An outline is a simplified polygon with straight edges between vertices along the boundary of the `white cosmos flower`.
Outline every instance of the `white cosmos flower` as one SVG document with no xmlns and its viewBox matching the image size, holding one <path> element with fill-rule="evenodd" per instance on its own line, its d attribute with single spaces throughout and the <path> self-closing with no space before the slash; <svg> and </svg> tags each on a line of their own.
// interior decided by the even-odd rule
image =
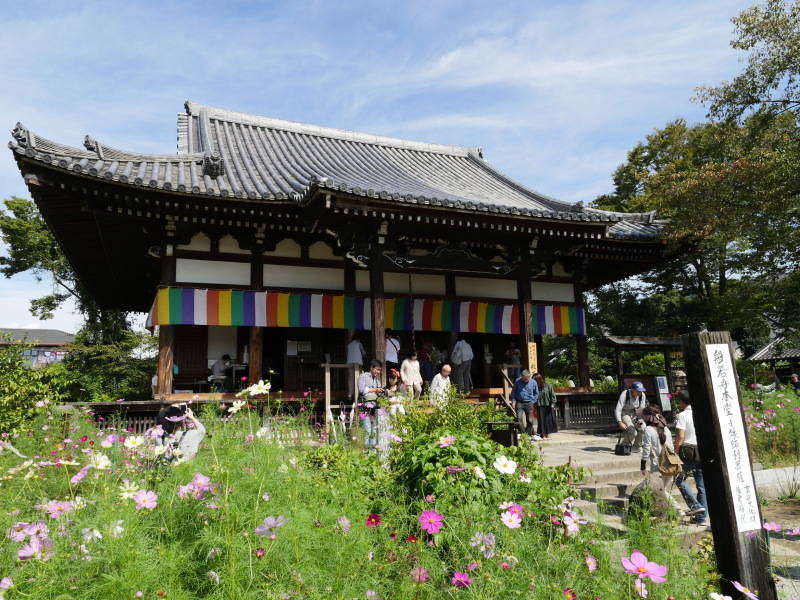
<svg viewBox="0 0 800 600">
<path fill-rule="evenodd" d="M 119 495 L 120 499 L 124 500 L 133 498 L 140 488 L 135 482 L 125 481 L 120 487 L 121 492 Z"/>
<path fill-rule="evenodd" d="M 471 469 L 475 475 L 481 479 L 486 479 L 486 475 L 482 468 L 478 466 L 475 466 Z"/>
<path fill-rule="evenodd" d="M 256 384 L 251 385 L 247 390 L 251 395 L 257 395 L 264 394 L 269 392 L 271 388 L 271 382 L 261 380 Z"/>
<path fill-rule="evenodd" d="M 242 400 L 238 400 L 233 402 L 231 407 L 227 408 L 229 413 L 234 414 L 246 406 L 246 402 Z"/>
<path fill-rule="evenodd" d="M 519 479 L 520 481 L 524 483 L 531 483 L 531 478 L 527 476 L 521 475 L 520 474 Z"/>
<path fill-rule="evenodd" d="M 111 462 L 109 458 L 104 454 L 98 453 L 91 456 L 89 461 L 92 467 L 98 469 L 106 469 L 111 467 Z"/>
<path fill-rule="evenodd" d="M 124 445 L 126 448 L 133 449 L 143 446 L 145 443 L 145 438 L 142 436 L 132 436 L 125 439 Z"/>
<path fill-rule="evenodd" d="M 515 472 L 517 464 L 516 462 L 509 459 L 503 455 L 497 457 L 493 465 L 497 470 L 504 474 L 512 474 Z"/>
<path fill-rule="evenodd" d="M 122 520 L 117 520 L 112 523 L 109 531 L 109 535 L 113 538 L 120 538 L 124 532 L 124 528 L 121 526 L 123 522 Z"/>
<path fill-rule="evenodd" d="M 90 542 L 96 540 L 102 539 L 102 534 L 95 528 L 91 527 L 89 528 L 85 528 L 81 530 L 82 538 L 84 542 Z"/>
</svg>

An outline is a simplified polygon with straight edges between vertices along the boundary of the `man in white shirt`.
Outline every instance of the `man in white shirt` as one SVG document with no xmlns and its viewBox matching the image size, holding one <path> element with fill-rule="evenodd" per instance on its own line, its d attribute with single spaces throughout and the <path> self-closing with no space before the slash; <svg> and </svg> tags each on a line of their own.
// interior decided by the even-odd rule
<svg viewBox="0 0 800 600">
<path fill-rule="evenodd" d="M 692 523 L 702 526 L 706 524 L 706 518 L 708 510 L 704 480 L 697 444 L 690 397 L 687 391 L 680 391 L 677 396 L 681 410 L 677 417 L 676 426 L 675 451 L 683 462 L 683 472 L 675 478 L 675 482 L 689 509 L 686 514 L 692 517 Z M 694 472 L 695 485 L 697 489 L 697 498 L 685 482 L 690 472 Z"/>
<path fill-rule="evenodd" d="M 444 406 L 448 400 L 450 384 L 450 378 L 451 368 L 449 364 L 444 364 L 442 367 L 441 372 L 435 375 L 431 383 L 429 397 L 431 402 L 435 405 L 440 406 Z"/>
<path fill-rule="evenodd" d="M 624 443 L 632 444 L 632 453 L 638 453 L 641 449 L 643 430 L 643 422 L 636 416 L 636 411 L 646 406 L 645 386 L 639 381 L 634 381 L 629 389 L 622 392 L 618 400 L 615 410 L 615 418 L 618 424 L 619 429 L 623 432 Z"/>
<path fill-rule="evenodd" d="M 470 371 L 471 371 L 471 364 L 474 354 L 470 344 L 462 337 L 457 341 L 452 354 L 460 353 L 461 363 L 455 366 L 455 378 L 458 389 L 463 393 L 468 393 L 472 386 Z"/>
<path fill-rule="evenodd" d="M 386 335 L 385 358 L 387 371 L 394 369 L 398 371 L 400 370 L 399 356 L 400 344 L 398 340 L 394 338 L 393 334 L 391 329 L 386 329 Z"/>
<path fill-rule="evenodd" d="M 361 371 L 366 354 L 363 346 L 360 340 L 360 336 L 356 332 L 347 346 L 348 380 L 348 393 L 350 398 L 354 397 L 355 393 L 355 368 L 358 367 Z"/>
</svg>

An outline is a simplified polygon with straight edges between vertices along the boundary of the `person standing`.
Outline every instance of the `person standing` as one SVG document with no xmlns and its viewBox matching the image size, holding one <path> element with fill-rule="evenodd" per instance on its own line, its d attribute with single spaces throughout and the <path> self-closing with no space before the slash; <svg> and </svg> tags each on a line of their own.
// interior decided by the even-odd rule
<svg viewBox="0 0 800 600">
<path fill-rule="evenodd" d="M 790 379 L 790 383 L 793 388 L 796 395 L 800 395 L 800 378 L 798 378 L 798 374 L 792 374 Z"/>
<path fill-rule="evenodd" d="M 400 344 L 398 340 L 394 338 L 393 333 L 391 329 L 386 329 L 386 334 L 385 357 L 387 370 L 395 369 L 399 371 L 400 368 L 399 359 Z"/>
<path fill-rule="evenodd" d="M 457 342 L 451 354 L 455 364 L 460 358 L 460 362 L 455 365 L 455 376 L 456 384 L 460 392 L 464 393 L 468 393 L 472 386 L 470 371 L 474 354 L 471 346 L 462 336 Z"/>
<path fill-rule="evenodd" d="M 704 480 L 697 443 L 690 397 L 687 391 L 683 390 L 677 393 L 677 396 L 681 411 L 678 415 L 676 422 L 675 451 L 683 462 L 683 472 L 677 476 L 675 482 L 681 494 L 689 509 L 685 514 L 692 517 L 691 522 L 697 525 L 705 526 L 708 509 Z M 686 482 L 687 477 L 690 473 L 694 474 L 697 497 L 693 494 Z"/>
<path fill-rule="evenodd" d="M 360 371 L 363 367 L 363 363 L 366 356 L 366 353 L 360 340 L 360 336 L 356 332 L 347 346 L 348 380 L 348 398 L 351 399 L 355 396 L 355 368 L 358 367 Z"/>
<path fill-rule="evenodd" d="M 641 421 L 636 415 L 636 411 L 644 408 L 646 404 L 645 387 L 640 381 L 634 381 L 629 389 L 623 391 L 618 400 L 615 410 L 615 418 L 618 424 L 619 428 L 623 433 L 624 442 L 632 445 L 632 452 L 636 453 L 640 452 L 643 432 L 643 426 Z"/>
<path fill-rule="evenodd" d="M 506 363 L 508 364 L 521 365 L 521 354 L 519 349 L 515 347 L 515 345 L 512 341 L 506 351 Z M 510 368 L 509 376 L 511 380 L 515 381 L 520 375 L 520 367 Z"/>
<path fill-rule="evenodd" d="M 359 419 L 365 435 L 364 441 L 367 448 L 374 448 L 377 443 L 377 436 L 376 411 L 379 407 L 377 396 L 386 393 L 380 379 L 382 366 L 380 361 L 373 359 L 370 363 L 370 369 L 359 376 L 357 383 L 361 400 L 359 408 Z"/>
<path fill-rule="evenodd" d="M 423 379 L 420 370 L 420 364 L 418 358 L 418 354 L 416 350 L 412 349 L 409 354 L 408 358 L 404 360 L 401 366 L 400 373 L 402 380 L 413 394 L 413 400 L 418 401 L 421 395 Z"/>
<path fill-rule="evenodd" d="M 432 404 L 439 406 L 444 406 L 448 400 L 450 389 L 450 378 L 451 368 L 449 364 L 445 363 L 442 367 L 441 372 L 434 376 L 430 388 L 429 397 Z"/>
<path fill-rule="evenodd" d="M 411 397 L 411 392 L 407 385 L 404 383 L 400 373 L 395 370 L 391 370 L 387 376 L 387 383 L 386 390 L 390 416 L 394 416 L 398 412 L 403 415 L 407 414 L 403 404 Z"/>
<path fill-rule="evenodd" d="M 431 382 L 434 376 L 434 368 L 432 360 L 432 355 L 434 347 L 430 339 L 425 337 L 419 351 L 419 360 L 422 366 L 422 374 L 425 382 Z"/>
<path fill-rule="evenodd" d="M 516 412 L 519 427 L 522 432 L 532 436 L 534 432 L 534 408 L 539 396 L 539 388 L 530 371 L 526 370 L 522 370 L 521 377 L 516 380 L 513 386 L 509 397 Z M 527 423 L 523 426 L 523 415 Z"/>
<path fill-rule="evenodd" d="M 543 440 L 549 440 L 551 435 L 557 432 L 557 422 L 554 408 L 557 401 L 553 386 L 538 372 L 532 376 L 539 388 L 539 395 L 537 403 L 538 409 L 537 429 L 539 434 Z"/>
</svg>

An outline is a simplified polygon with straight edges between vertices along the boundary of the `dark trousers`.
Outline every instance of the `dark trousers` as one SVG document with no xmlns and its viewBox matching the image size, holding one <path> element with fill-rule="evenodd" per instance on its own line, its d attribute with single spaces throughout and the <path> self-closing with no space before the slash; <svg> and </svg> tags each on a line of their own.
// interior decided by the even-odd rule
<svg viewBox="0 0 800 600">
<path fill-rule="evenodd" d="M 518 424 L 520 431 L 529 435 L 533 435 L 534 431 L 534 417 L 533 415 L 535 403 L 533 402 L 525 402 L 517 401 L 515 404 Z M 523 415 L 526 420 L 526 425 L 523 425 Z"/>
</svg>

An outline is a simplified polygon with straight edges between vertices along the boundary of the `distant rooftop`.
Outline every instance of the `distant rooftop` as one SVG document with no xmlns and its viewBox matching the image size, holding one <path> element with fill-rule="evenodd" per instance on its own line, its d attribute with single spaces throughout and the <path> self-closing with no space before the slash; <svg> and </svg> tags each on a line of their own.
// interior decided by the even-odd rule
<svg viewBox="0 0 800 600">
<path fill-rule="evenodd" d="M 11 342 L 16 343 L 23 341 L 41 347 L 59 347 L 74 342 L 75 338 L 74 334 L 54 329 L 26 329 L 8 328 L 0 327 L 0 335 L 8 333 L 11 337 Z M 5 345 L 5 339 L 0 338 L 0 345 Z"/>
<path fill-rule="evenodd" d="M 800 348 L 788 343 L 781 338 L 776 338 L 760 349 L 747 359 L 748 361 L 757 362 L 775 360 L 780 360 L 796 358 L 800 358 Z"/>
</svg>

